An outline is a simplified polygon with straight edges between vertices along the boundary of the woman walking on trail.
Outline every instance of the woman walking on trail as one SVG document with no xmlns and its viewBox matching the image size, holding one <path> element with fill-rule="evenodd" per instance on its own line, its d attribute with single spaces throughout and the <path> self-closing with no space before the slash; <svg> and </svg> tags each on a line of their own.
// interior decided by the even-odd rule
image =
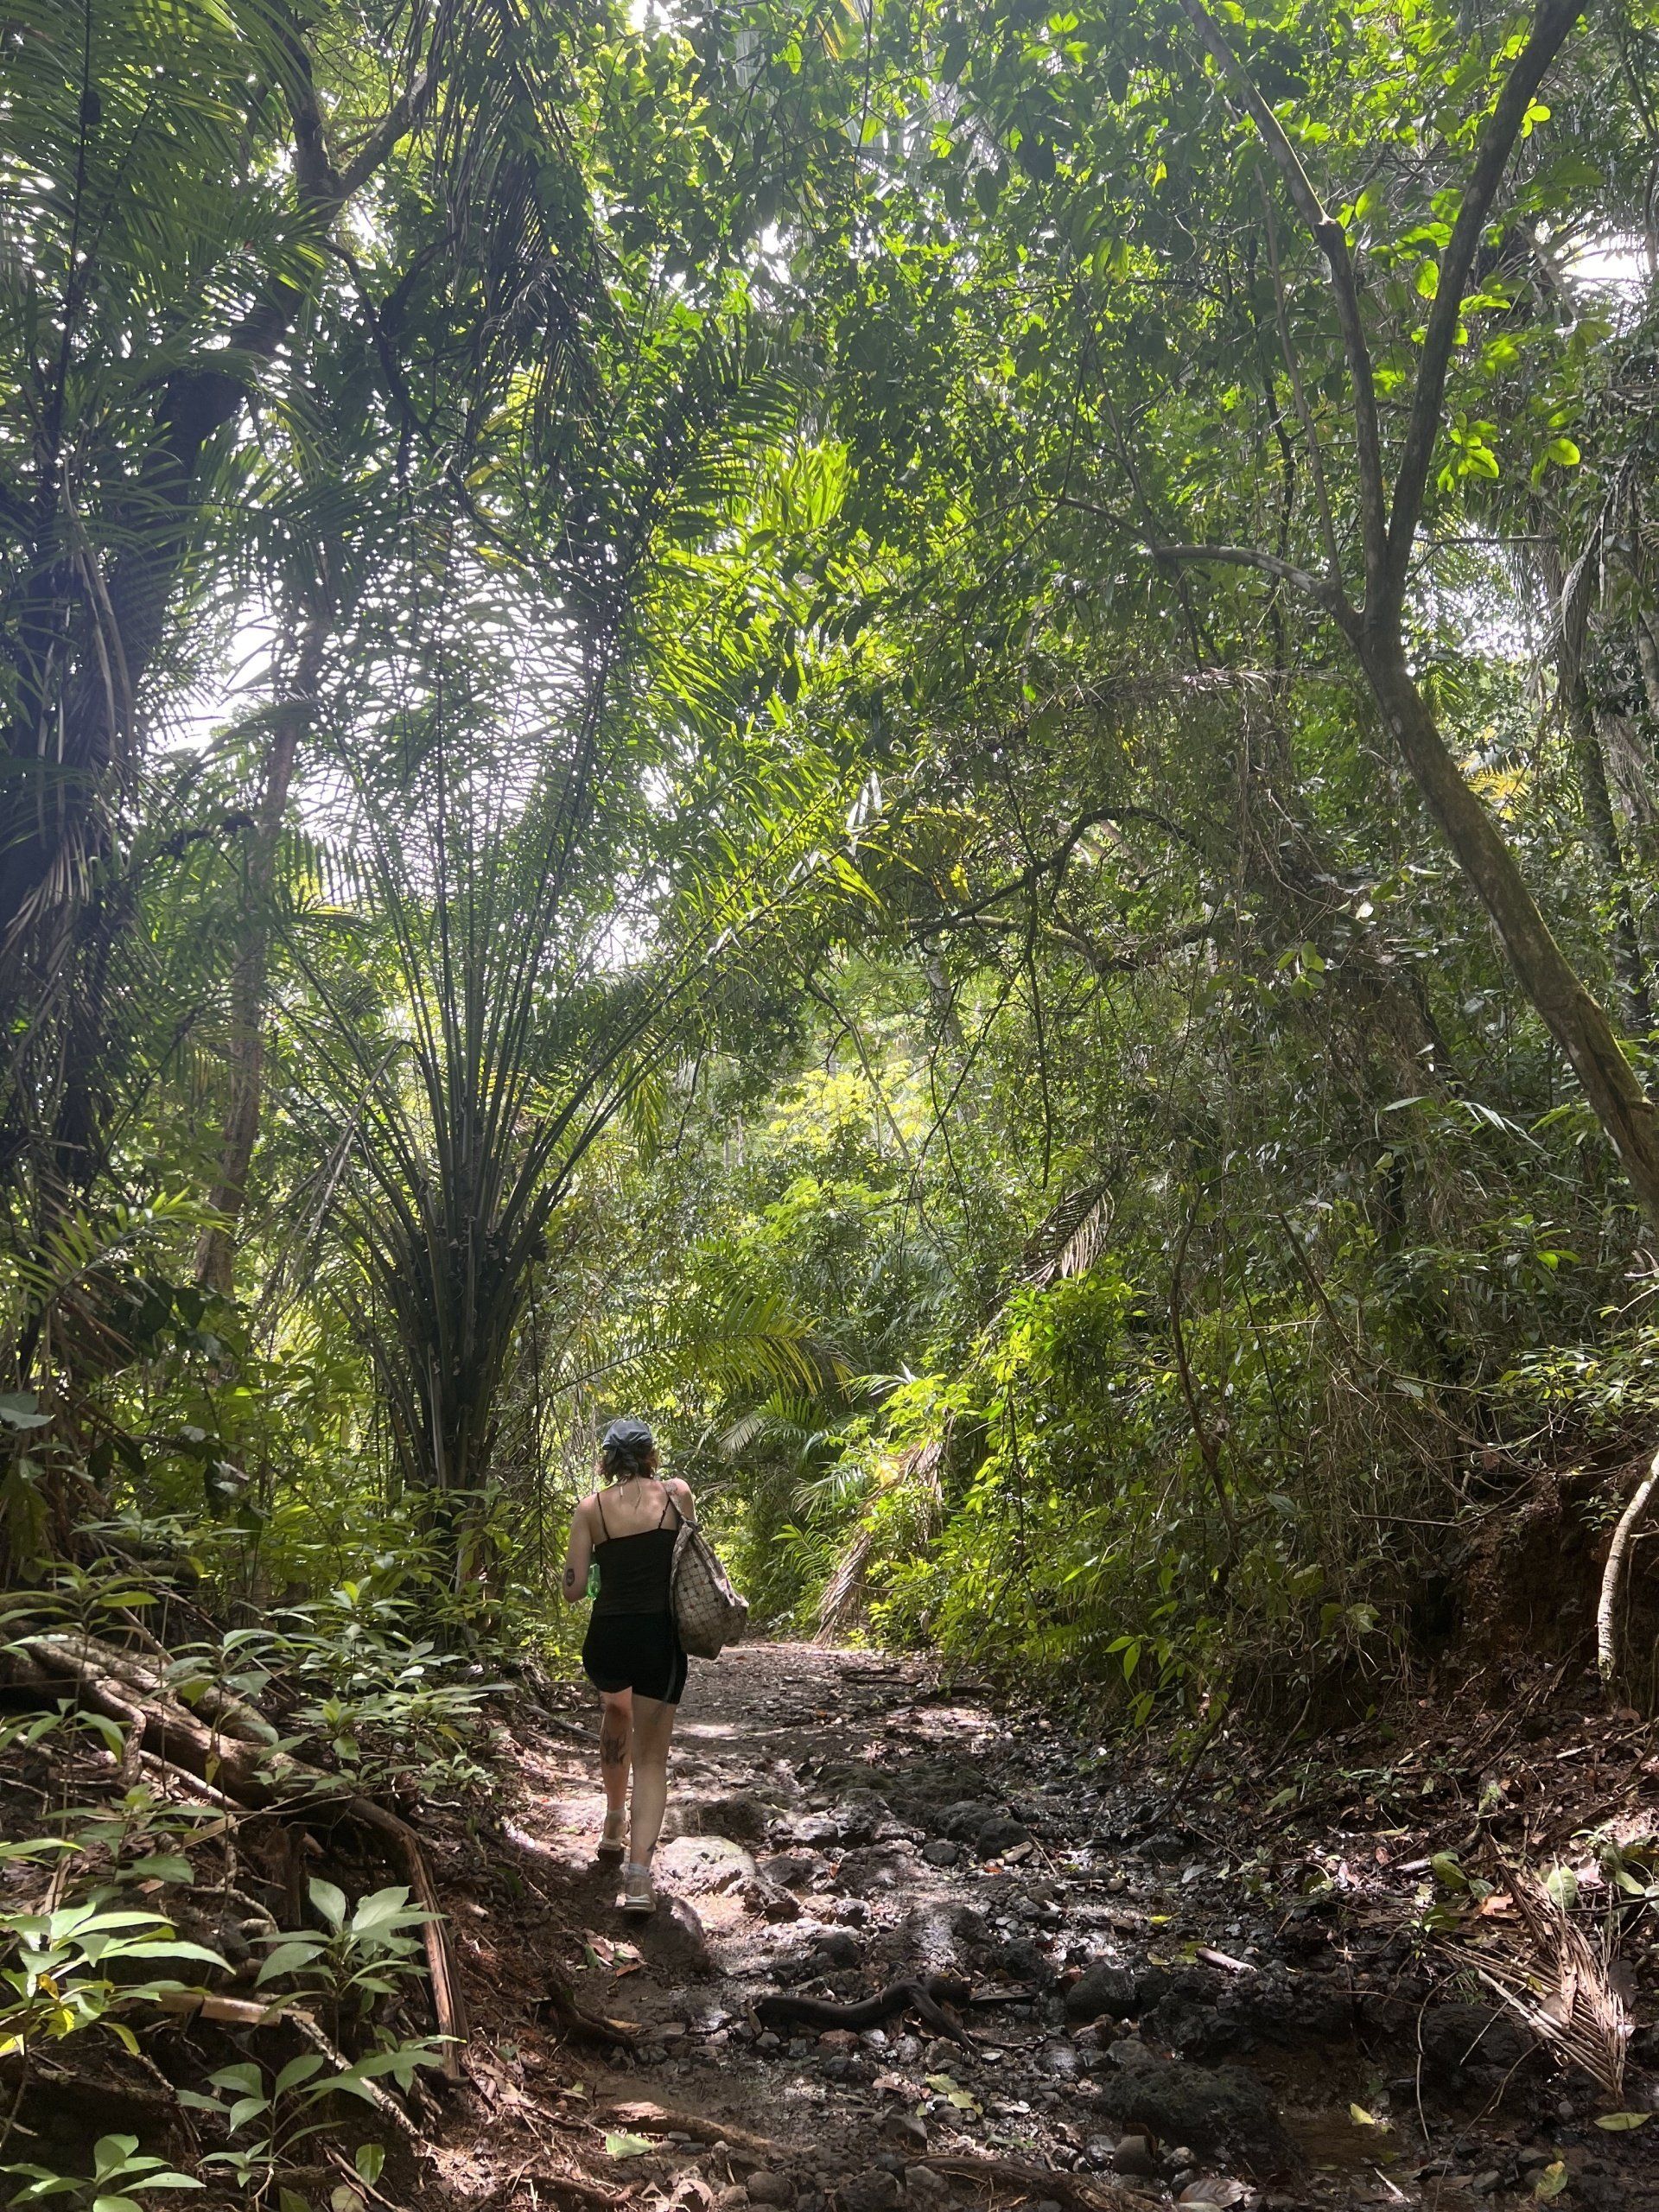
<svg viewBox="0 0 1659 2212">
<path fill-rule="evenodd" d="M 624 1856 L 622 1910 L 645 1916 L 656 1908 L 650 1867 L 666 1808 L 668 1752 L 677 1707 L 686 1681 L 687 1662 L 671 1606 L 670 1581 L 676 1538 L 682 1523 L 696 1521 L 694 1502 L 683 1481 L 658 1479 L 656 1441 L 647 1423 L 630 1417 L 612 1422 L 602 1438 L 600 1463 L 601 1486 L 581 1502 L 574 1513 L 562 1585 L 565 1599 L 574 1605 L 588 1590 L 590 1563 L 597 1566 L 599 1586 L 582 1654 L 584 1670 L 601 1696 L 600 1751 L 607 1809 L 599 1853 L 601 1863 L 614 1864 Z"/>
</svg>

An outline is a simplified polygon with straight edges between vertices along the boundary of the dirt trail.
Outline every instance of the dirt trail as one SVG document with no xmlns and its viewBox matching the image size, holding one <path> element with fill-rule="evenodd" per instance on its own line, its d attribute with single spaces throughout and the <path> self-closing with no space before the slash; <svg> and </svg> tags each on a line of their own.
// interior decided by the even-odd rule
<svg viewBox="0 0 1659 2212">
<path fill-rule="evenodd" d="M 1659 2129 L 1598 2130 L 1607 2097 L 1554 2066 L 1522 2025 L 1413 1929 L 1409 1904 L 1430 1844 L 1390 1824 L 1380 1784 L 1316 1843 L 1242 1807 L 1224 1757 L 1185 1802 L 1029 1717 L 1001 1716 L 981 1688 L 942 1687 L 925 1666 L 863 1652 L 752 1644 L 694 1670 L 677 1735 L 656 1920 L 625 1923 L 593 1859 L 601 1809 L 588 1702 L 571 1688 L 517 1724 L 521 1793 L 499 1832 L 452 1853 L 446 1885 L 475 2015 L 469 2087 L 448 2113 L 431 2180 L 446 2203 L 631 2201 L 741 2212 L 752 2203 L 809 2212 L 941 2212 L 953 2202 L 1243 2206 L 1246 2212 L 1387 2205 L 1469 2212 L 1557 2201 L 1571 2212 L 1656 2212 Z M 903 1978 L 944 1973 L 973 1984 L 960 2043 L 899 2016 L 862 2033 L 768 2024 L 753 2009 L 770 1993 L 853 2001 Z M 632 2048 L 602 2048 L 539 2001 L 562 1976 L 585 2011 L 633 2024 Z M 1640 2109 L 1658 2100 L 1638 2036 L 1623 2101 Z M 949 2171 L 953 2158 L 1041 2170 L 1033 2183 Z"/>
</svg>

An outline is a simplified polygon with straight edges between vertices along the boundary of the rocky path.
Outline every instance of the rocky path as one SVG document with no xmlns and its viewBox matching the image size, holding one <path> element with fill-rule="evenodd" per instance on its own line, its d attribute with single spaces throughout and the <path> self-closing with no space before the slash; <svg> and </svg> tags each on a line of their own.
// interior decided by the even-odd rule
<svg viewBox="0 0 1659 2212">
<path fill-rule="evenodd" d="M 676 1742 L 658 1917 L 625 1924 L 592 1858 L 601 1810 L 587 1706 L 573 1689 L 518 1726 L 520 1795 L 499 1835 L 457 1854 L 445 1889 L 470 1980 L 475 2027 L 465 2110 L 451 2112 L 434 2180 L 446 2202 L 608 2202 L 731 2212 L 942 2212 L 950 2203 L 1037 2202 L 1040 2212 L 1159 2203 L 1273 2212 L 1379 2205 L 1475 2212 L 1558 2201 L 1571 2212 L 1654 2212 L 1659 2206 L 1659 2123 L 1600 2128 L 1611 2100 L 1584 2075 L 1564 2069 L 1422 1923 L 1423 1858 L 1372 1796 L 1319 1844 L 1255 1829 L 1227 1780 L 1183 1802 L 1034 1719 L 999 1715 L 982 1690 L 941 1687 L 923 1667 L 861 1652 L 753 1644 L 694 1670 Z M 901 1979 L 940 1973 L 972 1985 L 958 2039 L 900 2016 L 862 2032 L 769 2025 L 755 2009 L 769 1993 L 854 2001 Z M 598 2044 L 542 1999 L 561 1979 L 588 2013 L 630 2024 L 627 2044 Z M 1652 2031 L 1638 2034 L 1620 2101 L 1638 2115 L 1656 2103 Z M 1650 1912 L 1633 1946 L 1635 2017 L 1651 2018 L 1652 1951 Z M 1402 1873 L 1386 1893 L 1351 1872 Z"/>
</svg>

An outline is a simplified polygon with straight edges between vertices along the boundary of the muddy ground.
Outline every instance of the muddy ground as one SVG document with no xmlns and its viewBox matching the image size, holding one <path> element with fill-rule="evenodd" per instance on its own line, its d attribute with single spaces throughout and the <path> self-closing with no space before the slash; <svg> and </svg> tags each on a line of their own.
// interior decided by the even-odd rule
<svg viewBox="0 0 1659 2212">
<path fill-rule="evenodd" d="M 625 1923 L 593 1859 L 601 1810 L 587 1698 L 569 1685 L 512 1707 L 501 1808 L 440 1853 L 474 2014 L 467 2082 L 429 2115 L 434 2145 L 387 2201 L 451 2206 L 613 2201 L 741 2212 L 751 2203 L 815 2212 L 943 2212 L 951 2202 L 1302 2208 L 1399 2205 L 1465 2212 L 1556 2202 L 1572 2212 L 1655 2212 L 1659 2197 L 1659 1915 L 1646 1899 L 1659 1784 L 1655 1731 L 1559 1668 L 1510 1685 L 1501 1712 L 1412 1711 L 1301 1754 L 1213 1738 L 1189 1771 L 1077 1739 L 924 1666 L 864 1652 L 756 1644 L 694 1669 L 677 1738 L 658 1918 Z M 1596 1949 L 1613 1913 L 1618 1950 L 1603 1978 L 1581 1967 L 1573 2016 L 1626 2056 L 1619 2091 L 1553 2053 L 1480 1975 L 1541 1966 L 1516 1864 L 1568 1868 L 1573 1920 Z M 900 2016 L 869 2031 L 767 2026 L 754 2008 L 771 1993 L 854 2001 L 904 1977 L 944 1973 L 970 1983 L 959 2040 Z M 630 2024 L 630 2044 L 606 2044 L 546 2000 L 563 1986 L 588 2014 Z"/>
</svg>

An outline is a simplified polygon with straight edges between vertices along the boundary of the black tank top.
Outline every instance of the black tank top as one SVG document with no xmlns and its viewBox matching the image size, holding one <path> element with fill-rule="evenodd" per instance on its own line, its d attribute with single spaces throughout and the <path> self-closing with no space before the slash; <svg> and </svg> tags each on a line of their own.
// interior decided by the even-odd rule
<svg viewBox="0 0 1659 2212">
<path fill-rule="evenodd" d="M 607 1535 L 593 1553 L 600 1574 L 600 1589 L 592 1608 L 592 1617 L 666 1613 L 670 1609 L 670 1579 L 674 1548 L 683 1517 L 671 1498 L 665 1496 L 663 1515 L 657 1528 L 614 1539 Z M 602 1528 L 606 1528 L 602 1505 L 596 1491 L 594 1500 Z M 676 1516 L 672 1526 L 666 1524 L 670 1511 Z"/>
</svg>

